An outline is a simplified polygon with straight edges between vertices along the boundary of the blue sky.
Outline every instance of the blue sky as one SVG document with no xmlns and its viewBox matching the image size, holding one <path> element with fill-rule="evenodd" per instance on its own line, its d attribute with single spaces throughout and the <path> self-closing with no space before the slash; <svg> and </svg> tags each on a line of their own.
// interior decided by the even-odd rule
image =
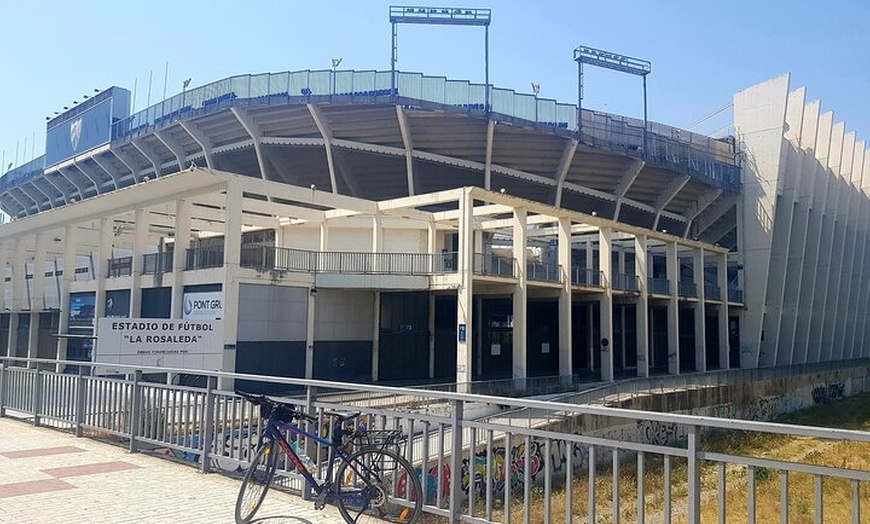
<svg viewBox="0 0 870 524">
<path fill-rule="evenodd" d="M 870 46 L 870 2 L 844 0 L 831 2 L 735 0 L 727 2 L 661 0 L 604 2 L 543 0 L 533 1 L 507 0 L 418 5 L 489 7 L 493 10 L 490 31 L 490 83 L 528 93 L 532 82 L 541 84 L 540 96 L 576 104 L 576 69 L 571 52 L 579 43 L 652 61 L 652 72 L 648 78 L 650 119 L 683 128 L 729 103 L 734 92 L 785 72 L 792 72 L 792 88 L 807 86 L 809 98 L 817 98 L 861 138 L 870 138 L 870 69 L 867 57 Z M 341 68 L 390 69 L 389 6 L 400 2 L 263 0 L 255 2 L 156 0 L 127 2 L 47 0 L 5 2 L 0 40 L 0 151 L 5 151 L 6 164 L 14 162 L 17 143 L 19 164 L 44 150 L 45 117 L 98 88 L 116 85 L 132 90 L 137 79 L 136 109 L 145 107 L 149 73 L 153 73 L 151 103 L 162 99 L 166 62 L 169 66 L 167 95 L 181 91 L 183 79 L 192 78 L 192 88 L 233 74 L 328 68 L 332 58 L 342 57 Z M 399 27 L 399 69 L 483 82 L 484 29 L 407 25 Z M 640 78 L 587 67 L 584 106 L 632 116 L 643 116 Z M 706 134 L 721 131 L 731 120 L 727 111 L 692 129 Z"/>
</svg>

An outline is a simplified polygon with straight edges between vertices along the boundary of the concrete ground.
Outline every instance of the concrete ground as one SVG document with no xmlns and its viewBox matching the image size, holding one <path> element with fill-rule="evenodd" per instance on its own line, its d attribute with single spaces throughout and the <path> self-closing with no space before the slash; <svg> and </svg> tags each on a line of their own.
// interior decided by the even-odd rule
<svg viewBox="0 0 870 524">
<path fill-rule="evenodd" d="M 46 428 L 36 428 L 26 422 L 3 417 L 0 421 L 0 523 L 63 523 L 68 524 L 163 523 L 232 523 L 240 481 L 217 474 L 203 474 L 191 467 L 143 454 L 131 454 L 122 448 Z M 254 522 L 266 524 L 327 524 L 344 522 L 333 506 L 320 511 L 314 510 L 312 502 L 305 502 L 297 496 L 270 490 Z"/>
</svg>

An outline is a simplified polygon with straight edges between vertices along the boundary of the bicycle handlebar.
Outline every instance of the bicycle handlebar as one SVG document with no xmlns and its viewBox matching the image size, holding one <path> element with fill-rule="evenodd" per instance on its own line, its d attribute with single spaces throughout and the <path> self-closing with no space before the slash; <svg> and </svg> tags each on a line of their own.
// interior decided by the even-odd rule
<svg viewBox="0 0 870 524">
<path fill-rule="evenodd" d="M 278 401 L 270 398 L 264 395 L 257 395 L 240 391 L 235 391 L 236 394 L 247 400 L 252 404 L 268 408 L 262 413 L 269 413 L 269 417 L 273 415 L 277 409 L 282 408 L 286 414 L 292 418 L 297 418 L 312 422 L 317 422 L 317 417 L 312 416 L 299 410 L 295 405 Z"/>
</svg>

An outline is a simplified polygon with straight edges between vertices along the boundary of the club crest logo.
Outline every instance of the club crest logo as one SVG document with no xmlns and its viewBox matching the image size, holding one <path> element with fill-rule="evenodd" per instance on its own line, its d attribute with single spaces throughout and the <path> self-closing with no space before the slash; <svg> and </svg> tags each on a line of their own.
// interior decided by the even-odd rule
<svg viewBox="0 0 870 524">
<path fill-rule="evenodd" d="M 82 119 L 80 118 L 70 124 L 70 141 L 73 151 L 77 150 L 78 146 L 80 142 L 82 131 Z"/>
<path fill-rule="evenodd" d="M 188 315 L 192 313 L 193 309 L 193 305 L 192 301 L 189 298 L 184 301 L 183 309 L 185 315 Z"/>
</svg>

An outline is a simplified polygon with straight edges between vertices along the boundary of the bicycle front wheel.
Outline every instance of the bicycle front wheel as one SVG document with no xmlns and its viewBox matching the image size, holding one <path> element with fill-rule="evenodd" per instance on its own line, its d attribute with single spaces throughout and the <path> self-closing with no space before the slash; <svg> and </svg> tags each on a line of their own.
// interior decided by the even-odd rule
<svg viewBox="0 0 870 524">
<path fill-rule="evenodd" d="M 395 452 L 384 449 L 364 449 L 354 453 L 341 464 L 336 473 L 337 495 L 338 510 L 347 523 L 387 522 L 409 524 L 415 523 L 422 511 L 422 491 L 420 481 L 409 462 Z"/>
<path fill-rule="evenodd" d="M 277 447 L 272 440 L 264 443 L 257 452 L 249 468 L 246 473 L 240 489 L 235 508 L 235 523 L 240 524 L 249 524 L 262 504 L 275 473 Z"/>
</svg>

